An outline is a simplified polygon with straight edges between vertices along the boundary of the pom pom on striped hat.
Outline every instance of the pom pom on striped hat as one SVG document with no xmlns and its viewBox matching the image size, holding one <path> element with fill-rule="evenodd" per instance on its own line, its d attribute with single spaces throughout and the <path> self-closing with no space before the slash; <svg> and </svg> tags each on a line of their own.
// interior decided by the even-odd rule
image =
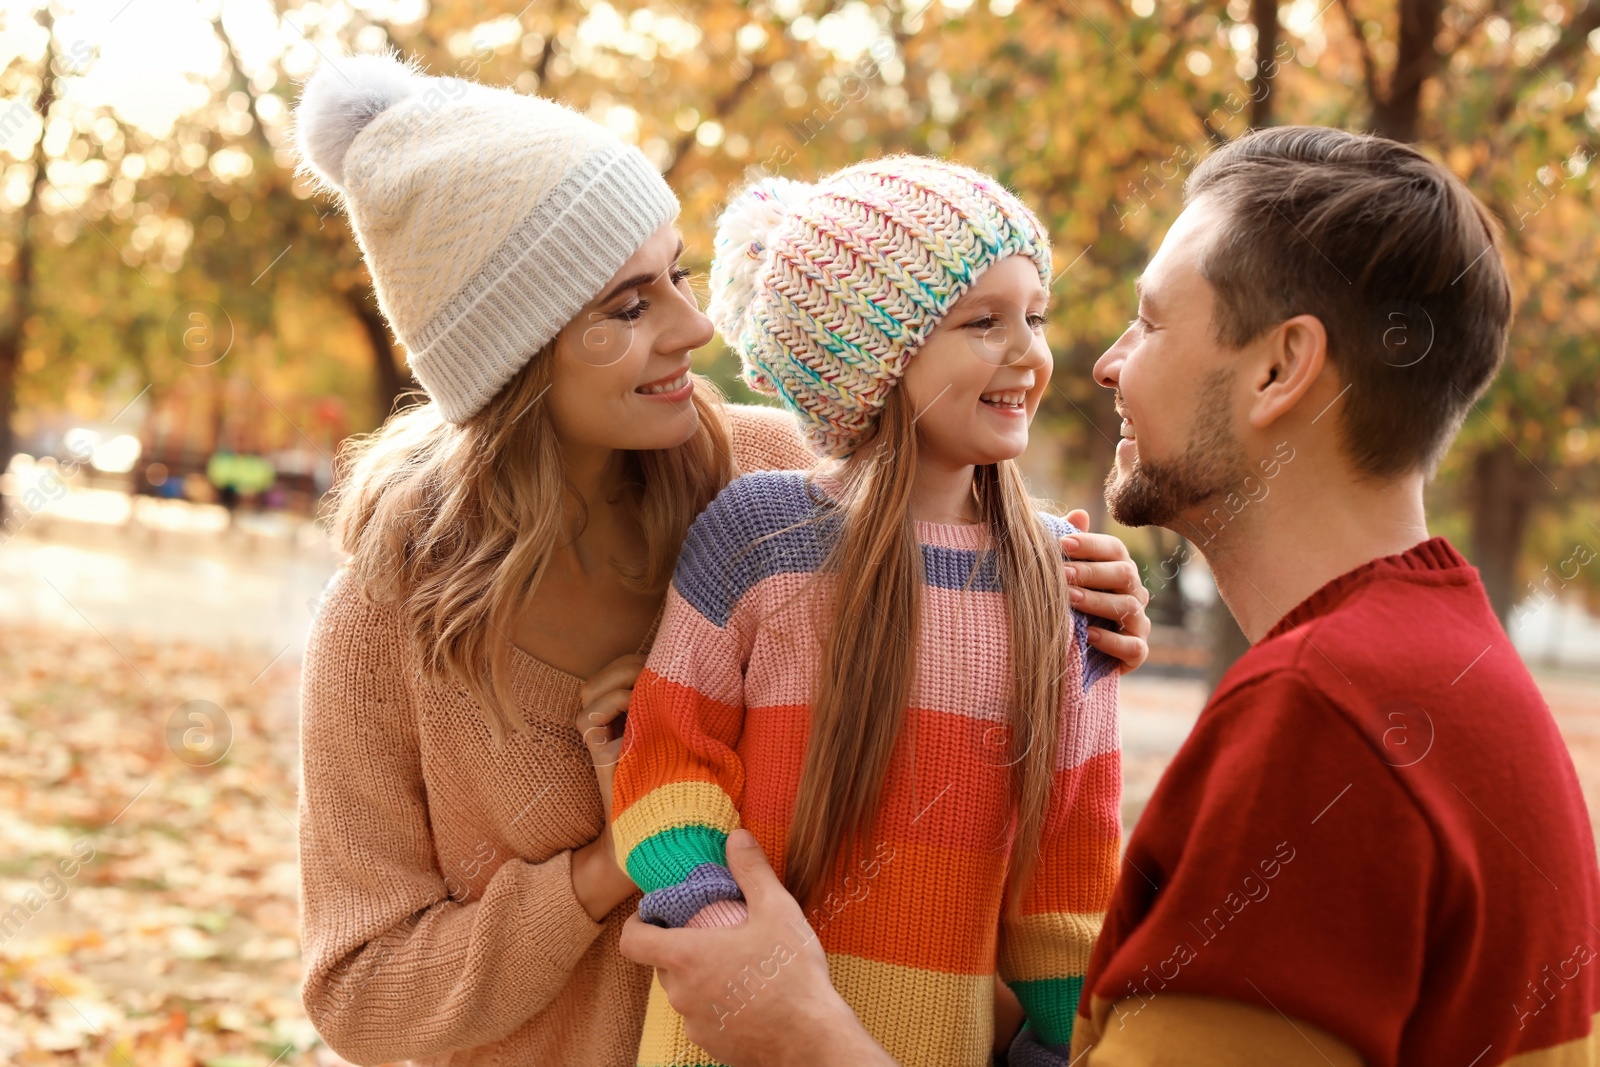
<svg viewBox="0 0 1600 1067">
<path fill-rule="evenodd" d="M 710 281 L 712 295 L 706 311 L 714 326 L 736 349 L 742 349 L 758 277 L 770 261 L 769 244 L 773 230 L 814 192 L 813 185 L 773 176 L 756 181 L 734 197 L 718 219 Z"/>
<path fill-rule="evenodd" d="M 1051 275 L 1050 241 L 1044 227 L 1020 200 L 993 178 L 950 161 L 930 157 L 892 156 L 852 165 L 812 185 L 769 177 L 737 195 L 719 220 L 711 277 L 713 296 L 708 315 L 741 359 L 745 380 L 755 391 L 779 397 L 796 414 L 815 447 L 828 456 L 847 453 L 866 437 L 910 359 L 947 312 L 989 266 L 1014 254 L 1032 258 L 1047 286 Z"/>
</svg>

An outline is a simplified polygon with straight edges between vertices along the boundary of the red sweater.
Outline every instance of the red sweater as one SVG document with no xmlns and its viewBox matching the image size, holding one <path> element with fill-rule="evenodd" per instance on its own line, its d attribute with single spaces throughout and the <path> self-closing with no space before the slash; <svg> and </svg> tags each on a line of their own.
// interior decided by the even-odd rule
<svg viewBox="0 0 1600 1067">
<path fill-rule="evenodd" d="M 1600 1007 L 1600 882 L 1594 840 L 1573 765 L 1545 702 L 1490 608 L 1477 574 L 1446 540 L 1437 538 L 1337 577 L 1293 610 L 1226 675 L 1155 791 L 1131 837 L 1110 910 L 1089 965 L 1082 1028 L 1089 1039 L 1125 1024 L 1153 999 L 1172 992 L 1229 998 L 1315 1024 L 1350 1044 L 1372 1065 L 1423 1064 L 1488 1067 L 1535 1049 L 1534 1063 L 1592 1048 L 1592 1018 Z"/>
</svg>

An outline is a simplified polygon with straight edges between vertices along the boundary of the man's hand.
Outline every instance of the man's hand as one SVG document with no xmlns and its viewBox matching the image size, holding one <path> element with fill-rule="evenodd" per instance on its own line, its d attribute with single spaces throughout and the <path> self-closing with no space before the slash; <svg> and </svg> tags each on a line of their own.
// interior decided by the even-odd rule
<svg viewBox="0 0 1600 1067">
<path fill-rule="evenodd" d="M 1125 544 L 1113 535 L 1088 533 L 1089 514 L 1081 509 L 1068 513 L 1067 521 L 1082 532 L 1062 539 L 1063 548 L 1070 559 L 1066 572 L 1073 610 L 1117 622 L 1121 629 L 1112 632 L 1098 626 L 1088 626 L 1087 636 L 1091 646 L 1120 661 L 1125 672 L 1137 669 L 1148 658 L 1148 641 L 1151 625 L 1144 609 L 1150 598 Z"/>
<path fill-rule="evenodd" d="M 831 986 L 825 954 L 799 906 L 779 882 L 754 836 L 742 828 L 729 835 L 726 848 L 727 864 L 744 895 L 749 909 L 748 922 L 736 927 L 666 930 L 646 924 L 635 913 L 623 927 L 620 949 L 625 957 L 654 968 L 672 1007 L 684 1017 L 687 1036 L 717 1060 L 735 1067 L 814 1067 L 818 1064 L 847 1063 L 864 1067 L 893 1067 L 893 1060 L 868 1035 L 857 1018 Z"/>
</svg>

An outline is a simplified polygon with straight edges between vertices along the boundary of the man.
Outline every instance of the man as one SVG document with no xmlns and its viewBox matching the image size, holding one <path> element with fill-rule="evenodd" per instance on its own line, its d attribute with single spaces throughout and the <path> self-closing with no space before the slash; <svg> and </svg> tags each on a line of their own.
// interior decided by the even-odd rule
<svg viewBox="0 0 1600 1067">
<path fill-rule="evenodd" d="M 1161 525 L 1185 535 L 1205 554 L 1221 594 L 1254 646 L 1224 678 L 1155 791 L 1134 833 L 1088 974 L 1073 1049 L 1091 1067 L 1156 1064 L 1526 1064 L 1595 1062 L 1594 1015 L 1600 1008 L 1600 879 L 1589 821 L 1570 759 L 1540 695 L 1492 613 L 1475 571 L 1424 523 L 1423 484 L 1503 357 L 1511 300 L 1492 218 L 1451 174 L 1410 146 L 1322 128 L 1276 128 L 1250 134 L 1212 154 L 1188 179 L 1185 208 L 1141 279 L 1139 316 L 1095 367 L 1125 419 L 1106 499 L 1121 523 Z M 735 1064 L 886 1062 L 816 982 L 815 954 L 798 956 L 784 989 L 723 1034 L 700 1028 L 709 1048 Z M 633 927 L 623 948 L 661 967 L 667 991 L 690 1006 L 746 947 L 731 939 L 700 959 L 701 946 Z M 735 871 L 752 886 L 750 944 L 773 937 L 790 907 L 742 848 Z"/>
</svg>

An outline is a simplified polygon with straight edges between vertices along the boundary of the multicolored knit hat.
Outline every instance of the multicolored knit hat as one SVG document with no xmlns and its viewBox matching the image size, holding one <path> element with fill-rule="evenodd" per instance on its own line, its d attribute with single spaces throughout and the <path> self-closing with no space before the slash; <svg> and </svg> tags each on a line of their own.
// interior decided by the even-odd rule
<svg viewBox="0 0 1600 1067">
<path fill-rule="evenodd" d="M 893 156 L 852 165 L 812 185 L 779 178 L 763 179 L 736 196 L 719 219 L 711 277 L 712 297 L 707 314 L 741 359 L 746 382 L 757 392 L 780 397 L 798 416 L 815 446 L 829 456 L 847 452 L 863 438 L 916 351 L 947 312 L 989 266 L 1015 253 L 1033 258 L 1045 286 L 1051 279 L 1049 235 L 1034 214 L 994 178 L 937 157 Z"/>
</svg>

